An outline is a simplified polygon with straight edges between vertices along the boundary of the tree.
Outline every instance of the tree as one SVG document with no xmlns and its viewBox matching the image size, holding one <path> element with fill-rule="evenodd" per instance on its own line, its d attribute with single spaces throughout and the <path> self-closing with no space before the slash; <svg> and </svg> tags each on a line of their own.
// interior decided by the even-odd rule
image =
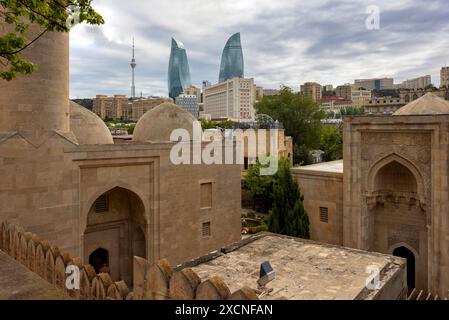
<svg viewBox="0 0 449 320">
<path fill-rule="evenodd" d="M 273 189 L 273 199 L 272 214 L 269 221 L 269 231 L 275 233 L 304 238 L 310 238 L 309 225 L 309 219 L 304 207 L 303 202 L 304 198 L 301 194 L 297 183 L 292 176 L 290 169 L 290 164 L 287 160 L 283 159 L 279 161 L 279 168 L 274 178 Z"/>
<path fill-rule="evenodd" d="M 13 31 L 1 36 L 0 39 L 0 78 L 9 81 L 13 79 L 19 74 L 28 75 L 36 71 L 38 66 L 30 62 L 22 56 L 22 52 L 46 33 L 54 31 L 61 32 L 69 32 L 74 23 L 81 23 L 85 22 L 89 24 L 99 25 L 104 23 L 103 18 L 92 8 L 91 4 L 92 0 L 0 0 L 0 21 L 4 21 L 12 26 Z M 30 40 L 26 35 L 27 30 L 29 30 L 31 23 L 42 26 L 42 31 Z M 71 14 L 76 14 L 76 20 L 71 18 Z"/>
<path fill-rule="evenodd" d="M 273 176 L 260 176 L 260 170 L 262 166 L 258 160 L 255 164 L 251 165 L 244 179 L 244 182 L 251 194 L 253 201 L 263 204 L 264 208 L 267 210 L 271 209 L 272 200 Z"/>
<path fill-rule="evenodd" d="M 363 107 L 358 107 L 360 108 L 354 107 L 346 107 L 340 111 L 342 116 L 352 116 L 363 115 L 365 112 Z"/>
<path fill-rule="evenodd" d="M 436 87 L 432 84 L 428 84 L 425 88 L 426 91 L 431 91 L 433 92 L 438 91 L 438 88 Z"/>
<path fill-rule="evenodd" d="M 343 158 L 343 132 L 341 126 L 337 127 L 326 125 L 321 129 L 321 135 L 320 150 L 325 151 L 324 160 L 327 161 L 339 160 Z"/>
<path fill-rule="evenodd" d="M 318 104 L 314 102 L 311 98 L 303 94 L 293 93 L 290 87 L 284 87 L 280 89 L 280 94 L 276 96 L 264 96 L 261 101 L 255 104 L 255 108 L 259 114 L 265 114 L 270 116 L 274 119 L 283 123 L 287 135 L 292 137 L 295 145 L 294 151 L 305 150 L 306 148 L 307 152 L 294 152 L 294 160 L 295 164 L 310 164 L 308 155 L 309 151 L 319 147 L 320 139 L 321 120 L 325 118 L 325 112 L 319 109 Z"/>
</svg>

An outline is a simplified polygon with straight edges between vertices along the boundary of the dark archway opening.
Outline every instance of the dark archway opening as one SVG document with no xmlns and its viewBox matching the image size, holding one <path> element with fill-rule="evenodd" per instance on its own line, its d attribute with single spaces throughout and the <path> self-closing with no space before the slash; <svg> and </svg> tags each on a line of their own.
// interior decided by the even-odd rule
<svg viewBox="0 0 449 320">
<path fill-rule="evenodd" d="M 414 254 L 410 250 L 403 246 L 398 248 L 397 248 L 393 251 L 393 255 L 398 257 L 405 258 L 407 261 L 407 284 L 409 292 L 411 292 L 415 287 L 415 258 Z"/>
<path fill-rule="evenodd" d="M 101 248 L 99 248 L 90 254 L 89 259 L 89 264 L 92 265 L 95 270 L 97 274 L 102 273 L 109 273 L 109 254 L 108 250 Z"/>
</svg>

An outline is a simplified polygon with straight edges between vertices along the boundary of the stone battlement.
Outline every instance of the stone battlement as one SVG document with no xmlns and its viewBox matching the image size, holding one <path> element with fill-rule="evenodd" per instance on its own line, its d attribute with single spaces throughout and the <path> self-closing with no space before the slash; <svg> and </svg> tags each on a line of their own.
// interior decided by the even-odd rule
<svg viewBox="0 0 449 320">
<path fill-rule="evenodd" d="M 91 265 L 83 265 L 79 257 L 72 257 L 47 241 L 40 239 L 37 235 L 27 232 L 4 221 L 0 226 L 0 249 L 54 286 L 58 288 L 72 298 L 82 300 L 216 300 L 257 300 L 258 296 L 255 291 L 249 288 L 243 288 L 231 294 L 229 287 L 218 277 L 212 277 L 204 281 L 190 268 L 173 270 L 168 261 L 164 259 L 153 264 L 142 258 L 134 257 L 133 276 L 133 291 L 130 290 L 124 281 L 114 282 L 108 274 L 104 273 L 97 274 Z M 66 268 L 71 265 L 77 266 L 80 271 L 80 290 L 68 290 L 66 286 Z"/>
</svg>

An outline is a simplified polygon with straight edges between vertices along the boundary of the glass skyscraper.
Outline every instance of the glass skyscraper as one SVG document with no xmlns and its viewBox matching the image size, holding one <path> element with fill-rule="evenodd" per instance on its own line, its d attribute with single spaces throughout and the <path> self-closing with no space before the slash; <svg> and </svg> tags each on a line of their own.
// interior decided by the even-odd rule
<svg viewBox="0 0 449 320">
<path fill-rule="evenodd" d="M 220 69 L 219 80 L 219 84 L 235 77 L 244 78 L 244 62 L 241 42 L 240 33 L 236 33 L 229 38 L 223 51 L 222 56 Z"/>
<path fill-rule="evenodd" d="M 189 66 L 186 51 L 183 44 L 172 37 L 171 50 L 168 72 L 168 84 L 169 96 L 174 99 L 178 96 L 183 92 L 185 88 L 191 85 L 191 80 Z"/>
</svg>

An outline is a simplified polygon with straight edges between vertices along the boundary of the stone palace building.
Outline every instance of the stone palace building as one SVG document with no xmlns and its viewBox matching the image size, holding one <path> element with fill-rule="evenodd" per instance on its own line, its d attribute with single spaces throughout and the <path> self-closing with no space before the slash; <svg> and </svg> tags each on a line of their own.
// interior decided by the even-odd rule
<svg viewBox="0 0 449 320">
<path fill-rule="evenodd" d="M 344 161 L 318 164 L 293 169 L 305 198 L 305 206 L 311 219 L 311 235 L 314 240 L 404 257 L 408 263 L 408 288 L 414 288 L 442 296 L 447 296 L 449 285 L 449 161 L 449 102 L 429 93 L 397 110 L 392 116 L 373 116 L 347 117 L 344 121 Z"/>
<path fill-rule="evenodd" d="M 138 122 L 133 141 L 125 145 L 114 145 L 111 134 L 101 119 L 91 112 L 69 101 L 69 34 L 48 32 L 24 51 L 24 56 L 38 65 L 39 70 L 30 76 L 17 78 L 10 82 L 0 81 L 0 199 L 0 221 L 9 221 L 59 245 L 61 249 L 81 258 L 95 267 L 97 274 L 104 266 L 109 269 L 112 278 L 131 282 L 133 256 L 139 256 L 154 262 L 165 257 L 174 265 L 210 252 L 240 239 L 241 216 L 241 165 L 174 165 L 170 160 L 170 151 L 174 143 L 169 141 L 171 131 L 180 127 L 192 132 L 193 116 L 172 104 L 163 104 L 147 113 Z M 8 33 L 10 26 L 0 21 L 0 34 Z M 30 38 L 41 31 L 37 26 L 30 29 Z"/>
</svg>

